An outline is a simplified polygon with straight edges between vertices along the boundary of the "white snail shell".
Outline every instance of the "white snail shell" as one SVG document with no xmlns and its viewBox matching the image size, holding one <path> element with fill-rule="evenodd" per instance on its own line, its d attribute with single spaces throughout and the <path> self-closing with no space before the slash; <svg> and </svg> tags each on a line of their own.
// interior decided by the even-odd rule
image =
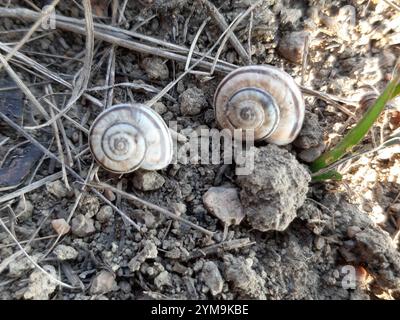
<svg viewBox="0 0 400 320">
<path fill-rule="evenodd" d="M 147 170 L 158 170 L 167 166 L 172 161 L 172 139 L 168 127 L 160 115 L 150 108 L 142 104 L 120 104 L 109 108 L 104 111 L 96 118 L 91 127 L 89 133 L 89 146 L 92 153 L 97 162 L 108 171 L 119 173 L 128 173 L 140 168 Z"/>
<path fill-rule="evenodd" d="M 219 85 L 214 96 L 214 103 L 216 119 L 221 128 L 233 129 L 243 129 L 243 139 L 246 135 L 246 130 L 253 130 L 255 142 L 262 140 L 279 145 L 289 144 L 297 137 L 303 124 L 305 109 L 303 97 L 299 88 L 291 76 L 285 72 L 275 67 L 267 65 L 257 65 L 238 68 L 226 76 Z"/>
</svg>

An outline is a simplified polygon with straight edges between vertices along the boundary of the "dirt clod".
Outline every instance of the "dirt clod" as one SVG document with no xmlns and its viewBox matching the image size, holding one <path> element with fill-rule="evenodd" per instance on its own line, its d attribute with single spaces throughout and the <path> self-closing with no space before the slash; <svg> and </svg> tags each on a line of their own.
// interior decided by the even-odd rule
<svg viewBox="0 0 400 320">
<path fill-rule="evenodd" d="M 43 300 L 49 300 L 50 296 L 55 290 L 57 286 L 56 282 L 49 277 L 49 275 L 44 274 L 41 270 L 36 270 L 32 272 L 29 278 L 29 284 L 27 290 L 24 294 L 24 299 Z M 57 275 L 56 270 L 52 265 L 46 265 L 42 268 L 54 278 L 57 279 Z"/>
<path fill-rule="evenodd" d="M 189 88 L 181 94 L 179 98 L 180 106 L 180 110 L 182 114 L 182 115 L 193 116 L 199 114 L 202 110 L 203 108 L 207 106 L 207 101 L 204 95 L 203 91 L 197 88 Z"/>
<path fill-rule="evenodd" d="M 154 243 L 150 241 L 146 241 L 142 250 L 132 259 L 130 261 L 128 266 L 132 273 L 133 272 L 138 271 L 143 262 L 144 262 L 148 259 L 153 259 L 157 257 L 158 253 L 157 247 L 156 247 Z"/>
<path fill-rule="evenodd" d="M 319 157 L 325 149 L 325 146 L 323 140 L 323 130 L 319 123 L 318 116 L 310 112 L 306 111 L 303 126 L 299 134 L 299 135 L 293 143 L 296 147 L 300 149 L 299 158 L 304 161 L 309 163 L 313 161 Z"/>
<path fill-rule="evenodd" d="M 142 66 L 150 79 L 155 80 L 165 80 L 169 78 L 169 71 L 167 65 L 164 63 L 162 59 L 158 58 L 145 58 L 142 63 Z"/>
<path fill-rule="evenodd" d="M 308 189 L 308 184 L 311 179 L 309 174 L 305 167 L 298 162 L 293 155 L 283 149 L 271 144 L 265 147 L 255 149 L 254 160 L 254 169 L 252 174 L 245 176 L 238 176 L 237 182 L 241 188 L 240 197 L 247 219 L 253 228 L 262 231 L 276 230 L 281 231 L 285 230 L 293 219 L 297 216 L 297 210 L 304 202 Z"/>
<path fill-rule="evenodd" d="M 172 281 L 170 273 L 168 271 L 164 270 L 154 279 L 154 284 L 155 284 L 157 288 L 161 288 L 165 286 L 172 286 Z"/>
<path fill-rule="evenodd" d="M 294 63 L 300 64 L 302 61 L 304 53 L 304 46 L 306 39 L 310 34 L 307 32 L 301 31 L 297 31 L 285 35 L 280 41 L 278 49 L 280 54 L 285 58 L 290 61 Z"/>
<path fill-rule="evenodd" d="M 99 210 L 100 206 L 100 202 L 98 198 L 95 196 L 90 194 L 86 194 L 81 201 L 79 206 L 81 213 L 85 215 L 87 218 L 91 218 L 96 215 L 96 214 Z"/>
<path fill-rule="evenodd" d="M 237 257 L 237 258 L 232 255 L 224 255 L 225 272 L 225 276 L 227 280 L 231 283 L 234 289 L 238 291 L 239 295 L 244 298 L 261 299 L 265 299 L 264 286 L 265 282 L 252 268 L 253 263 L 251 259 L 245 259 L 241 257 Z"/>
<path fill-rule="evenodd" d="M 9 270 L 9 275 L 13 277 L 19 277 L 26 272 L 33 269 L 34 265 L 26 256 L 22 256 L 22 257 L 17 258 L 10 262 L 8 266 Z M 36 262 L 43 256 L 40 254 L 36 254 L 31 256 L 32 260 Z"/>
</svg>

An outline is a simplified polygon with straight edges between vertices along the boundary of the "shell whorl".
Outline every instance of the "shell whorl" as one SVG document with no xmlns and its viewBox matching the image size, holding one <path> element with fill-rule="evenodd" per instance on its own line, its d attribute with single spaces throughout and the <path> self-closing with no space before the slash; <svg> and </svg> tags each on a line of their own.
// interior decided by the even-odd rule
<svg viewBox="0 0 400 320">
<path fill-rule="evenodd" d="M 158 170 L 167 166 L 172 161 L 172 139 L 168 127 L 160 116 L 154 111 L 145 105 L 139 104 L 120 104 L 112 107 L 102 112 L 95 120 L 90 128 L 89 137 L 89 146 L 92 153 L 97 162 L 103 167 L 109 171 L 117 173 L 128 173 L 140 168 L 148 170 Z"/>
<path fill-rule="evenodd" d="M 302 127 L 305 109 L 302 95 L 300 90 L 289 74 L 275 67 L 266 65 L 260 66 L 254 66 L 242 67 L 237 69 L 226 76 L 219 85 L 214 96 L 214 102 L 216 117 L 218 123 L 220 127 L 232 130 L 237 129 L 243 129 L 243 137 L 246 137 L 245 130 L 254 130 L 254 140 L 258 141 L 263 140 L 280 145 L 288 144 L 294 140 Z"/>
</svg>

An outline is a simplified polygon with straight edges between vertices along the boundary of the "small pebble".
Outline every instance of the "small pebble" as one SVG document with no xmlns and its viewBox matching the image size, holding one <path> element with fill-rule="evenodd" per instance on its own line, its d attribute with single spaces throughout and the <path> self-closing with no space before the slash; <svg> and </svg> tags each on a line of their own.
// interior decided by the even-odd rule
<svg viewBox="0 0 400 320">
<path fill-rule="evenodd" d="M 90 293 L 93 294 L 103 294 L 107 293 L 111 291 L 116 287 L 116 283 L 114 274 L 108 271 L 104 270 L 101 270 L 95 277 L 90 288 Z"/>
<path fill-rule="evenodd" d="M 156 103 L 151 107 L 159 114 L 162 115 L 168 111 L 167 107 L 161 102 L 158 102 Z"/>
<path fill-rule="evenodd" d="M 168 271 L 162 271 L 154 280 L 154 284 L 155 284 L 157 288 L 161 289 L 162 287 L 167 286 L 171 287 L 172 286 L 172 282 L 170 274 L 169 275 Z"/>
<path fill-rule="evenodd" d="M 134 173 L 132 181 L 135 188 L 136 188 L 143 191 L 149 191 L 156 190 L 160 188 L 164 185 L 165 181 L 164 177 L 158 173 L 154 171 L 149 171 L 139 170 Z"/>
<path fill-rule="evenodd" d="M 46 188 L 49 193 L 53 195 L 57 198 L 63 198 L 68 196 L 69 192 L 62 181 L 58 180 L 55 181 L 46 183 Z"/>
<path fill-rule="evenodd" d="M 202 278 L 207 287 L 209 288 L 212 295 L 215 296 L 221 293 L 222 291 L 224 282 L 219 270 L 217 266 L 214 262 L 210 261 L 207 261 L 204 265 L 202 271 Z"/>
<path fill-rule="evenodd" d="M 395 203 L 397 204 L 392 204 L 389 208 L 390 211 L 396 214 L 399 214 L 400 212 L 400 203 Z"/>
<path fill-rule="evenodd" d="M 212 187 L 204 194 L 203 199 L 204 204 L 208 211 L 222 221 L 226 226 L 240 224 L 244 217 L 244 211 L 241 204 L 238 191 L 234 188 L 218 187 Z"/>
<path fill-rule="evenodd" d="M 115 192 L 113 192 L 110 190 L 109 189 L 105 189 L 104 191 L 104 195 L 108 200 L 112 202 L 115 201 L 116 197 L 114 193 Z"/>
<path fill-rule="evenodd" d="M 77 258 L 79 253 L 72 247 L 61 244 L 54 249 L 54 253 L 60 261 L 73 260 Z"/>
<path fill-rule="evenodd" d="M 148 259 L 153 259 L 157 257 L 158 253 L 157 247 L 156 246 L 152 241 L 148 240 L 149 241 L 146 241 L 144 246 L 142 250 L 132 259 L 131 260 L 128 265 L 131 272 L 134 272 L 139 270 L 141 265 Z"/>
<path fill-rule="evenodd" d="M 109 221 L 113 216 L 113 209 L 111 206 L 108 205 L 102 206 L 96 215 L 97 222 L 98 221 L 101 223 L 105 223 Z"/>
<path fill-rule="evenodd" d="M 81 211 L 87 218 L 91 218 L 96 215 L 100 207 L 100 203 L 98 198 L 94 195 L 86 194 L 80 202 L 80 206 L 79 207 Z"/>
<path fill-rule="evenodd" d="M 360 227 L 356 226 L 351 226 L 347 228 L 347 235 L 350 239 L 354 238 L 356 234 L 362 231 Z"/>
<path fill-rule="evenodd" d="M 31 218 L 32 217 L 33 209 L 34 209 L 33 205 L 29 200 L 25 199 L 26 200 L 22 199 L 18 202 L 15 212 L 20 222 L 25 221 Z"/>
<path fill-rule="evenodd" d="M 325 243 L 325 239 L 323 237 L 317 236 L 314 240 L 314 244 L 316 249 L 319 250 L 320 250 L 324 247 Z"/>
<path fill-rule="evenodd" d="M 57 234 L 62 236 L 63 235 L 68 234 L 71 229 L 70 225 L 67 223 L 65 219 L 61 218 L 62 219 L 58 219 L 52 220 L 51 224 L 53 228 L 57 233 Z"/>
<path fill-rule="evenodd" d="M 85 237 L 90 235 L 94 233 L 96 230 L 94 226 L 94 222 L 93 219 L 87 217 L 81 214 L 78 215 L 72 219 L 71 228 L 72 233 L 76 236 L 81 237 Z"/>
<path fill-rule="evenodd" d="M 151 57 L 149 58 L 145 58 L 142 63 L 142 66 L 149 78 L 149 79 L 154 80 L 167 80 L 169 77 L 169 71 L 167 66 L 162 59 L 158 58 Z"/>
</svg>

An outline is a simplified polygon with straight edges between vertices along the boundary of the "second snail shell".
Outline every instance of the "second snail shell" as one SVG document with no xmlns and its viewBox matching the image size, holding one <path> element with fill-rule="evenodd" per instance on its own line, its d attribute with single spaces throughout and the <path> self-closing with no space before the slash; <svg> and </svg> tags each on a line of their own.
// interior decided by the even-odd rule
<svg viewBox="0 0 400 320">
<path fill-rule="evenodd" d="M 221 128 L 226 128 L 232 130 L 243 129 L 243 137 L 246 137 L 246 130 L 252 130 L 254 134 L 254 141 L 262 140 L 279 145 L 289 144 L 297 137 L 303 124 L 305 109 L 302 93 L 292 77 L 285 72 L 275 67 L 267 65 L 258 65 L 238 68 L 226 76 L 219 85 L 214 96 L 214 103 L 216 119 Z"/>
</svg>

